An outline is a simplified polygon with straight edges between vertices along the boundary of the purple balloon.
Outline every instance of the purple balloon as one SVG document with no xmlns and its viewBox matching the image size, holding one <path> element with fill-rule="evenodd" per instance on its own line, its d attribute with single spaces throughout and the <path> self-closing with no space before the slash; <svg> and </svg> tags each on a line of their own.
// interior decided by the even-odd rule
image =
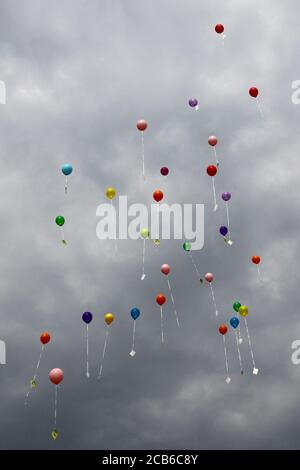
<svg viewBox="0 0 300 470">
<path fill-rule="evenodd" d="M 222 193 L 222 199 L 227 202 L 228 201 L 231 199 L 231 194 L 229 192 L 226 192 Z"/>
<path fill-rule="evenodd" d="M 189 105 L 194 108 L 195 107 L 198 105 L 198 100 L 195 98 L 190 98 L 189 101 Z"/>
<path fill-rule="evenodd" d="M 228 232 L 228 228 L 225 226 L 221 226 L 219 230 L 220 234 L 225 237 L 226 236 Z"/>
<path fill-rule="evenodd" d="M 82 316 L 82 320 L 87 324 L 89 324 L 92 320 L 93 316 L 92 313 L 88 312 L 84 312 Z"/>
</svg>

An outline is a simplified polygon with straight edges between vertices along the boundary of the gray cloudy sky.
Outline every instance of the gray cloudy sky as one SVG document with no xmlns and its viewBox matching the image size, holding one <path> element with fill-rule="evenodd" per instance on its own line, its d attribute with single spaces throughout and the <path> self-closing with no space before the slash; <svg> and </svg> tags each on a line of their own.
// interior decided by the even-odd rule
<svg viewBox="0 0 300 470">
<path fill-rule="evenodd" d="M 184 449 L 299 448 L 300 423 L 298 418 L 300 367 L 291 365 L 291 341 L 300 338 L 298 288 L 300 279 L 298 256 L 299 230 L 299 107 L 291 103 L 291 82 L 300 78 L 296 63 L 299 33 L 299 1 L 225 1 L 69 0 L 0 0 L 0 78 L 7 86 L 7 105 L 0 105 L 0 213 L 1 217 L 0 336 L 7 344 L 7 366 L 0 366 L 0 449 Z M 205 246 L 194 255 L 202 274 L 208 271 L 215 273 L 215 291 L 222 322 L 232 316 L 232 304 L 236 299 L 249 306 L 249 324 L 259 375 L 253 376 L 246 340 L 241 347 L 246 373 L 241 377 L 232 332 L 227 337 L 232 383 L 226 385 L 223 347 L 215 319 L 208 285 L 200 286 L 190 261 L 178 241 L 164 242 L 157 248 L 147 243 L 145 282 L 140 282 L 142 241 L 121 241 L 116 255 L 113 242 L 96 239 L 96 209 L 109 185 L 134 202 L 150 203 L 153 189 L 162 188 L 167 203 L 205 203 Z M 222 164 L 216 179 L 217 192 L 231 191 L 230 208 L 234 246 L 227 248 L 217 230 L 227 216 L 222 201 L 216 214 L 212 210 L 211 182 L 204 171 L 213 158 L 206 139 L 212 134 L 219 136 L 218 153 Z M 165 310 L 165 348 L 160 344 L 160 319 L 155 297 L 159 291 L 167 292 L 167 285 L 158 268 L 165 261 L 172 266 L 171 280 L 182 325 L 178 330 L 169 298 Z M 39 334 L 47 329 L 53 336 L 41 363 L 38 388 L 33 392 L 29 406 L 24 408 L 24 398 L 40 351 Z M 48 371 L 60 366 L 66 374 L 59 392 L 58 425 L 60 435 L 55 444 L 52 440 L 54 386 L 49 382 Z M 103 314 L 109 310 L 115 314 L 101 383 L 96 378 L 105 332 Z M 87 309 L 94 313 L 90 339 L 92 378 L 85 379 L 85 331 L 81 316 Z M 145 135 L 147 178 L 145 184 L 141 178 L 140 137 L 134 125 L 139 118 L 146 118 L 150 125 Z M 132 323 L 129 312 L 134 305 L 142 310 L 137 323 L 136 358 L 130 358 Z M 73 164 L 69 196 L 65 197 L 60 166 L 67 161 Z M 54 219 L 60 212 L 66 216 L 65 233 L 70 245 L 62 246 Z M 249 86 L 258 86 L 265 119 L 260 118 L 255 101 L 247 95 Z M 251 255 L 260 254 L 263 283 L 259 284 Z M 223 22 L 227 34 L 224 50 L 213 25 Z M 186 105 L 190 96 L 198 97 L 200 108 L 197 114 Z M 165 180 L 158 171 L 164 164 L 171 169 Z"/>
</svg>

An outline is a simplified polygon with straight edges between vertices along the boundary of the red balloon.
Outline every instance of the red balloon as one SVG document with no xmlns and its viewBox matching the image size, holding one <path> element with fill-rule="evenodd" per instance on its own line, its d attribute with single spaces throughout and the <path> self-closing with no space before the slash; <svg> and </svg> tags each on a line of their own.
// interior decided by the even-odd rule
<svg viewBox="0 0 300 470">
<path fill-rule="evenodd" d="M 258 96 L 259 92 L 258 88 L 254 87 L 251 87 L 249 90 L 249 92 L 250 96 L 256 98 Z"/>
<path fill-rule="evenodd" d="M 167 167 L 163 167 L 160 169 L 160 173 L 164 176 L 167 176 L 169 173 L 169 169 Z"/>
<path fill-rule="evenodd" d="M 170 271 L 170 266 L 167 264 L 163 264 L 161 267 L 161 272 L 166 275 L 168 275 Z"/>
<path fill-rule="evenodd" d="M 207 167 L 207 173 L 208 175 L 213 177 L 214 176 L 217 174 L 217 167 L 213 165 L 211 165 Z"/>
<path fill-rule="evenodd" d="M 225 335 L 227 333 L 228 329 L 226 325 L 225 324 L 221 324 L 219 327 L 219 332 L 221 335 Z"/>
<path fill-rule="evenodd" d="M 164 294 L 161 293 L 157 295 L 156 297 L 156 301 L 161 307 L 166 301 L 166 296 L 165 298 Z"/>
<path fill-rule="evenodd" d="M 137 123 L 137 129 L 141 131 L 145 131 L 147 129 L 148 125 L 146 121 L 144 120 L 139 120 Z"/>
<path fill-rule="evenodd" d="M 205 276 L 204 275 L 206 281 L 210 283 L 214 280 L 214 277 L 212 273 L 206 273 Z"/>
<path fill-rule="evenodd" d="M 208 144 L 212 146 L 215 146 L 218 142 L 218 140 L 216 136 L 210 136 L 208 139 Z"/>
<path fill-rule="evenodd" d="M 255 254 L 252 258 L 252 262 L 257 265 L 260 263 L 260 257 L 256 255 Z"/>
<path fill-rule="evenodd" d="M 49 374 L 49 377 L 52 383 L 53 383 L 56 385 L 58 385 L 63 379 L 64 375 L 62 370 L 58 368 L 54 368 L 56 369 L 52 369 Z"/>
<path fill-rule="evenodd" d="M 157 190 L 153 192 L 153 199 L 157 202 L 161 201 L 163 198 L 163 192 L 161 190 Z"/>
<path fill-rule="evenodd" d="M 49 333 L 47 332 L 43 332 L 40 336 L 40 340 L 43 345 L 47 344 L 50 341 L 51 337 Z"/>
<path fill-rule="evenodd" d="M 223 33 L 224 31 L 224 26 L 221 24 L 217 24 L 215 27 L 215 31 L 219 34 Z"/>
</svg>

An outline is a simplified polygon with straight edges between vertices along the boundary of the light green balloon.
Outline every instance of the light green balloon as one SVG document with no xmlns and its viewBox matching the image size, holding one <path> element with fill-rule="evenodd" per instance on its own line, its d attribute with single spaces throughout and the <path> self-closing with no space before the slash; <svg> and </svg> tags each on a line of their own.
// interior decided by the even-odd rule
<svg viewBox="0 0 300 470">
<path fill-rule="evenodd" d="M 150 232 L 148 228 L 143 228 L 142 230 L 141 228 L 140 234 L 143 239 L 149 238 L 150 236 Z"/>
</svg>

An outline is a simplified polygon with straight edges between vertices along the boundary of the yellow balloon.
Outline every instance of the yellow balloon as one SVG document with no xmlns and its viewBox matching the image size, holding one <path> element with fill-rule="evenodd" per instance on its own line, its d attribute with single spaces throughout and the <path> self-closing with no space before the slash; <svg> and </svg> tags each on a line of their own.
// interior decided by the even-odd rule
<svg viewBox="0 0 300 470">
<path fill-rule="evenodd" d="M 244 317 L 246 317 L 248 314 L 248 307 L 244 305 L 242 305 L 239 309 L 239 314 Z"/>
<path fill-rule="evenodd" d="M 149 232 L 148 228 L 143 228 L 140 232 L 141 237 L 145 239 L 150 237 L 150 230 Z"/>
<path fill-rule="evenodd" d="M 108 187 L 106 190 L 106 197 L 111 200 L 116 196 L 116 189 L 112 187 Z"/>
<path fill-rule="evenodd" d="M 111 313 L 107 313 L 104 315 L 104 319 L 105 323 L 109 326 L 112 323 L 114 319 L 114 315 Z"/>
</svg>

